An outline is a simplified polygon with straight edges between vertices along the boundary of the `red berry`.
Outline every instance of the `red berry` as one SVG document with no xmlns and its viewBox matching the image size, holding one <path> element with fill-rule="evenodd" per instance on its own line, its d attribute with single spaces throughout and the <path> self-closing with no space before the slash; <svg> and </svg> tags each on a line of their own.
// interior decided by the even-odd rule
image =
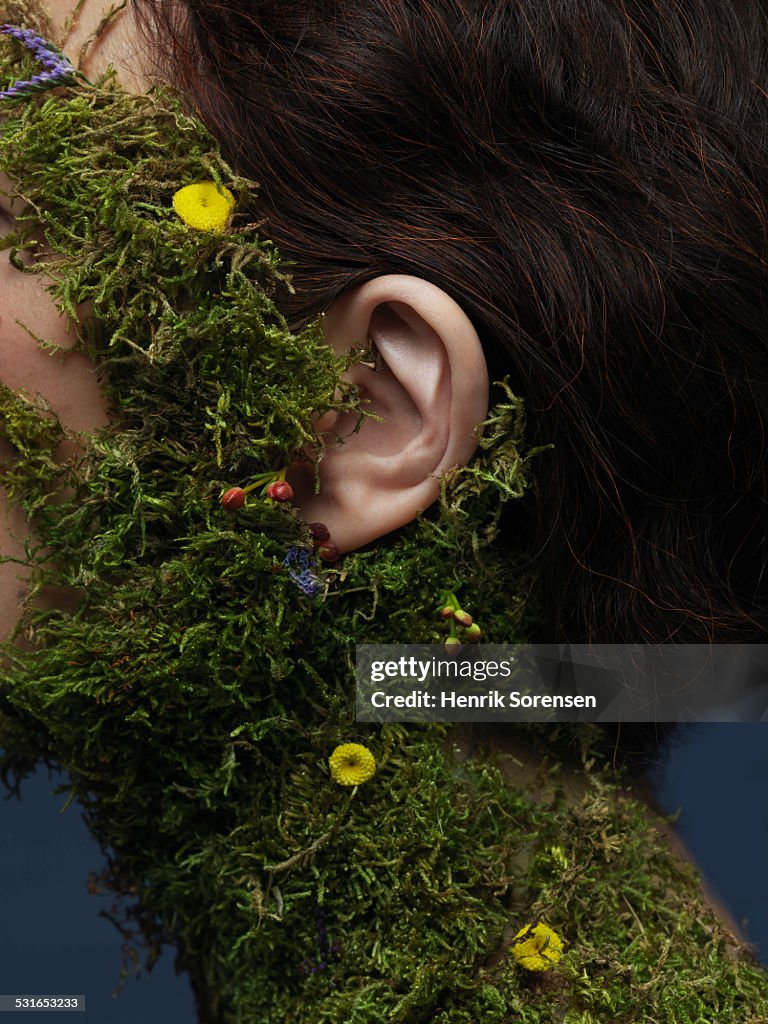
<svg viewBox="0 0 768 1024">
<path fill-rule="evenodd" d="M 337 545 L 332 542 L 327 542 L 319 547 L 317 551 L 318 556 L 325 561 L 332 562 L 336 561 L 341 557 L 341 553 Z"/>
<path fill-rule="evenodd" d="M 308 524 L 308 528 L 314 540 L 319 542 L 323 542 L 330 539 L 330 532 L 327 526 L 321 522 L 313 522 Z"/>
<path fill-rule="evenodd" d="M 463 634 L 463 638 L 474 642 L 478 641 L 482 635 L 482 631 L 476 622 L 467 627 Z"/>
<path fill-rule="evenodd" d="M 445 642 L 444 647 L 446 655 L 450 657 L 457 657 L 460 651 L 461 643 L 459 639 L 455 637 L 448 637 Z"/>
<path fill-rule="evenodd" d="M 458 609 L 454 611 L 454 616 L 457 622 L 463 626 L 468 627 L 472 625 L 473 620 L 471 615 L 462 609 Z"/>
<path fill-rule="evenodd" d="M 267 485 L 265 492 L 267 496 L 273 500 L 280 502 L 288 502 L 293 498 L 294 494 L 293 489 L 287 481 L 283 480 L 276 480 Z"/>
<path fill-rule="evenodd" d="M 454 609 L 450 605 L 446 605 L 441 608 L 439 612 L 441 619 L 451 619 L 454 615 Z"/>
<path fill-rule="evenodd" d="M 234 487 L 229 489 L 222 495 L 220 500 L 222 508 L 228 511 L 236 511 L 242 507 L 245 501 L 246 494 L 243 488 L 239 487 Z"/>
</svg>

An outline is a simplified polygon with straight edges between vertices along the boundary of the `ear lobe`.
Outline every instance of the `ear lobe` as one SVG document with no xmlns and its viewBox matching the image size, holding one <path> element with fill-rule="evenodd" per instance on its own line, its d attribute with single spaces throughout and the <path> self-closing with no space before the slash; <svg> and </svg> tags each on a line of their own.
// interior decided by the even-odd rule
<svg viewBox="0 0 768 1024">
<path fill-rule="evenodd" d="M 427 281 L 403 275 L 386 275 L 351 290 L 340 297 L 325 317 L 326 337 L 339 354 L 369 341 L 378 355 L 374 365 L 358 364 L 351 368 L 347 377 L 360 388 L 365 407 L 383 420 L 366 419 L 357 433 L 352 433 L 356 417 L 341 417 L 331 426 L 335 434 L 346 435 L 343 445 L 330 445 L 320 465 L 320 494 L 313 494 L 311 471 L 294 470 L 290 477 L 302 515 L 308 521 L 324 521 L 334 542 L 343 552 L 359 547 L 409 522 L 438 497 L 440 473 L 467 462 L 477 447 L 473 428 L 486 418 L 488 406 L 488 375 L 480 341 L 467 316 L 449 296 Z"/>
</svg>

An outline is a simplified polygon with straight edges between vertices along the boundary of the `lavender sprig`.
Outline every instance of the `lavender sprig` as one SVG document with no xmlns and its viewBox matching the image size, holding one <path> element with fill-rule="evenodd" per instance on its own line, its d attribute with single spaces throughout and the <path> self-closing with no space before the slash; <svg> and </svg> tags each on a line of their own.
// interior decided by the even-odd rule
<svg viewBox="0 0 768 1024">
<path fill-rule="evenodd" d="M 315 572 L 316 563 L 310 560 L 309 552 L 296 546 L 292 546 L 288 550 L 283 566 L 287 567 L 291 578 L 305 595 L 312 597 L 317 595 L 321 587 L 320 581 Z M 292 567 L 298 564 L 299 571 L 295 571 Z"/>
<path fill-rule="evenodd" d="M 77 79 L 88 82 L 85 78 L 62 53 L 31 30 L 5 24 L 0 27 L 0 33 L 10 36 L 23 44 L 43 66 L 43 71 L 26 80 L 17 80 L 7 89 L 0 92 L 0 99 L 26 95 L 63 85 L 73 84 Z"/>
<path fill-rule="evenodd" d="M 325 917 L 321 907 L 316 903 L 317 937 L 318 952 L 315 961 L 308 957 L 300 963 L 297 969 L 298 973 L 304 977 L 327 969 L 329 960 L 341 952 L 341 944 L 338 938 L 330 942 L 325 924 Z"/>
</svg>

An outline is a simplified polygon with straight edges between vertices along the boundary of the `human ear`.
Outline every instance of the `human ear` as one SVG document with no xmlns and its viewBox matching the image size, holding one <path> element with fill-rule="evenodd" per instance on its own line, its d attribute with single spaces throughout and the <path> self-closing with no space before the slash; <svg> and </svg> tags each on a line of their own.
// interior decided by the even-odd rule
<svg viewBox="0 0 768 1024">
<path fill-rule="evenodd" d="M 408 522 L 434 502 L 439 493 L 442 472 L 467 463 L 477 446 L 473 429 L 487 417 L 489 385 L 486 362 L 478 335 L 460 306 L 442 290 L 425 280 L 405 275 L 384 275 L 343 293 L 325 315 L 325 335 L 337 354 L 370 344 L 376 356 L 374 364 L 358 363 L 345 376 L 359 387 L 365 409 L 381 417 L 381 422 L 366 417 L 358 432 L 352 432 L 358 418 L 352 414 L 334 415 L 332 423 L 325 419 L 317 426 L 328 433 L 329 446 L 319 465 L 320 491 L 315 493 L 310 469 L 294 469 L 290 477 L 295 493 L 294 500 L 306 522 L 321 522 L 328 526 L 332 540 L 343 553 L 366 544 Z M 334 435 L 344 436 L 343 444 L 333 444 Z"/>
</svg>

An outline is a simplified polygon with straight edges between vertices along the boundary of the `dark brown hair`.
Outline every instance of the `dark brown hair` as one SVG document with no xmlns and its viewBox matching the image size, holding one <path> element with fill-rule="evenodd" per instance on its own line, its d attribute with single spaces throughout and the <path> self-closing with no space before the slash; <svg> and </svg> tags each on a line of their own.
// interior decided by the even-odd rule
<svg viewBox="0 0 768 1024">
<path fill-rule="evenodd" d="M 527 540 L 540 573 L 540 598 L 552 616 L 540 640 L 689 642 L 765 640 L 766 625 L 766 413 L 768 397 L 768 312 L 766 304 L 766 194 L 768 190 L 768 17 L 762 0 L 215 0 L 136 0 L 166 73 L 218 137 L 238 169 L 261 182 L 266 231 L 295 265 L 297 319 L 324 309 L 344 288 L 385 272 L 415 273 L 443 288 L 462 305 L 482 336 L 493 374 L 507 373 L 527 404 L 528 441 L 556 445 L 537 460 L 535 499 L 509 528 L 531 527 Z"/>
</svg>

